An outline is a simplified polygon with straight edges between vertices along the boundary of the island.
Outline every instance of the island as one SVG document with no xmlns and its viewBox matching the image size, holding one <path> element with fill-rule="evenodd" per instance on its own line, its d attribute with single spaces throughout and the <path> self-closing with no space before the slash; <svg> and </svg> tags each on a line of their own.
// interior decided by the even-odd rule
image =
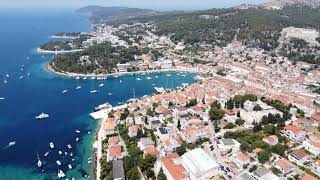
<svg viewBox="0 0 320 180">
<path fill-rule="evenodd" d="M 113 8 L 93 7 L 84 8 L 78 11 L 88 15 L 94 27 L 89 38 L 79 45 L 84 49 L 80 52 L 59 54 L 47 66 L 52 72 L 72 76 L 107 76 L 111 74 L 168 70 L 179 70 L 192 71 L 198 74 L 196 83 L 173 90 L 160 92 L 154 95 L 131 100 L 121 105 L 113 107 L 108 106 L 90 114 L 99 124 L 96 141 L 93 146 L 96 151 L 96 166 L 95 171 L 96 179 L 240 179 L 320 179 L 320 170 L 320 98 L 319 94 L 320 64 L 319 42 L 320 20 L 320 4 L 314 1 L 304 0 L 287 1 L 277 0 L 270 3 L 255 5 L 246 4 L 231 8 L 181 12 L 182 11 L 162 12 L 142 9 L 120 8 Z"/>
</svg>

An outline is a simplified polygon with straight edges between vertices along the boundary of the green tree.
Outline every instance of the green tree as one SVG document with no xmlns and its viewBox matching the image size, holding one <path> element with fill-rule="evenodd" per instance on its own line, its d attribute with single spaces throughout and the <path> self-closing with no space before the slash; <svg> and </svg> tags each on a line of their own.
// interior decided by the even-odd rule
<svg viewBox="0 0 320 180">
<path fill-rule="evenodd" d="M 250 147 L 249 143 L 243 141 L 242 143 L 241 141 L 240 149 L 243 153 L 244 152 L 248 151 Z"/>
<path fill-rule="evenodd" d="M 126 178 L 130 180 L 133 180 L 140 179 L 140 174 L 137 168 L 135 167 L 134 167 L 130 169 L 126 172 Z"/>
<path fill-rule="evenodd" d="M 163 169 L 161 168 L 157 176 L 157 180 L 167 180 L 167 178 L 163 171 Z"/>
<path fill-rule="evenodd" d="M 178 129 L 181 130 L 181 124 L 180 119 L 178 119 L 177 126 Z"/>
<path fill-rule="evenodd" d="M 215 121 L 222 119 L 224 115 L 224 111 L 221 109 L 219 109 L 215 107 L 213 108 L 211 108 L 209 112 L 209 114 L 210 120 Z"/>
<path fill-rule="evenodd" d="M 260 105 L 258 104 L 256 104 L 253 109 L 255 111 L 261 111 L 262 109 Z"/>
<path fill-rule="evenodd" d="M 259 162 L 263 164 L 269 161 L 271 155 L 270 152 L 264 151 L 262 151 L 258 153 L 258 158 Z"/>
</svg>

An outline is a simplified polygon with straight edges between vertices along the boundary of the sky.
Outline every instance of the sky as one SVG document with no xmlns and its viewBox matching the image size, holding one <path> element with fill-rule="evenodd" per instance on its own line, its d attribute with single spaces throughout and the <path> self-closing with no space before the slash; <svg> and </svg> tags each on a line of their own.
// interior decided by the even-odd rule
<svg viewBox="0 0 320 180">
<path fill-rule="evenodd" d="M 0 8 L 18 8 L 23 9 L 46 8 L 70 8 L 74 9 L 89 5 L 114 6 L 145 8 L 159 10 L 195 10 L 200 9 L 219 8 L 235 6 L 244 3 L 248 3 L 252 4 L 263 3 L 271 0 L 0 0 Z"/>
</svg>

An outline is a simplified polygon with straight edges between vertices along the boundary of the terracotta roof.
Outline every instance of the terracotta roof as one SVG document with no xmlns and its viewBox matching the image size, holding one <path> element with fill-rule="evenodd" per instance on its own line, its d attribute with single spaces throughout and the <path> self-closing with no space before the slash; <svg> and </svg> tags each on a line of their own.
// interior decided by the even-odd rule
<svg viewBox="0 0 320 180">
<path fill-rule="evenodd" d="M 144 155 L 147 156 L 147 155 L 156 156 L 157 155 L 157 151 L 155 147 L 148 147 L 144 149 Z"/>
<path fill-rule="evenodd" d="M 129 130 L 129 132 L 135 131 L 136 133 L 140 127 L 139 125 L 134 125 L 130 126 L 128 130 Z"/>
<path fill-rule="evenodd" d="M 280 159 L 274 162 L 275 164 L 276 165 L 281 168 L 281 169 L 286 170 L 290 169 L 292 167 L 286 160 Z"/>
<path fill-rule="evenodd" d="M 112 144 L 117 144 L 119 141 L 119 137 L 117 136 L 113 136 L 108 139 L 108 143 L 109 145 Z"/>
<path fill-rule="evenodd" d="M 242 161 L 248 161 L 250 159 L 248 155 L 244 153 L 240 152 L 237 154 L 237 158 Z"/>
<path fill-rule="evenodd" d="M 186 178 L 185 172 L 186 172 L 185 168 L 180 164 L 176 164 L 174 161 L 174 159 L 179 157 L 180 156 L 176 153 L 173 153 L 169 155 L 160 159 L 163 165 L 168 171 L 173 178 L 175 180 L 181 180 L 185 178 Z"/>
<path fill-rule="evenodd" d="M 119 157 L 121 154 L 121 146 L 119 145 L 115 145 L 117 146 L 112 146 L 108 148 L 108 155 L 112 157 Z"/>
<path fill-rule="evenodd" d="M 269 135 L 271 136 L 268 136 L 262 139 L 266 142 L 269 143 L 279 142 L 278 141 L 278 137 L 274 135 Z"/>
<path fill-rule="evenodd" d="M 298 134 L 302 132 L 302 129 L 296 126 L 292 125 L 286 125 L 285 128 L 286 131 L 291 131 L 295 134 Z"/>
<path fill-rule="evenodd" d="M 104 130 L 114 130 L 116 125 L 117 124 L 113 121 L 106 121 L 104 125 Z"/>
<path fill-rule="evenodd" d="M 301 180 L 316 180 L 318 179 L 306 173 L 305 174 L 304 176 L 303 176 Z"/>
<path fill-rule="evenodd" d="M 291 156 L 292 155 L 298 158 L 298 159 L 302 159 L 307 156 L 309 155 L 302 149 L 296 149 L 298 150 L 294 150 L 291 152 Z"/>
<path fill-rule="evenodd" d="M 317 148 L 320 148 L 320 143 L 315 141 L 311 141 L 310 139 L 309 143 L 313 146 Z"/>
</svg>

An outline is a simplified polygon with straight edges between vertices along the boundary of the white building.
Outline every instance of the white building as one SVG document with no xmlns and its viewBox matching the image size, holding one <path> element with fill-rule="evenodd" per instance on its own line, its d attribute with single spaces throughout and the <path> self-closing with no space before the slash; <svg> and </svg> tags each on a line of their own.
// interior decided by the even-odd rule
<svg viewBox="0 0 320 180">
<path fill-rule="evenodd" d="M 305 139 L 306 133 L 305 131 L 304 131 L 300 128 L 296 126 L 292 125 L 286 125 L 284 129 L 286 137 L 295 142 L 301 142 Z"/>
<path fill-rule="evenodd" d="M 200 180 L 209 179 L 217 175 L 218 163 L 207 154 L 203 149 L 199 148 L 198 148 L 188 152 L 183 155 L 182 156 L 182 164 L 184 168 L 185 168 L 191 180 Z"/>
<path fill-rule="evenodd" d="M 320 155 L 320 143 L 318 142 L 313 141 L 309 140 L 305 140 L 307 141 L 303 141 L 303 146 L 306 150 L 310 152 L 316 156 Z"/>
<path fill-rule="evenodd" d="M 241 144 L 237 141 L 233 139 L 220 139 L 217 145 L 220 151 L 220 152 L 224 152 L 225 153 L 229 151 L 229 150 L 233 150 L 231 151 L 236 152 L 240 150 L 240 146 Z"/>
</svg>

